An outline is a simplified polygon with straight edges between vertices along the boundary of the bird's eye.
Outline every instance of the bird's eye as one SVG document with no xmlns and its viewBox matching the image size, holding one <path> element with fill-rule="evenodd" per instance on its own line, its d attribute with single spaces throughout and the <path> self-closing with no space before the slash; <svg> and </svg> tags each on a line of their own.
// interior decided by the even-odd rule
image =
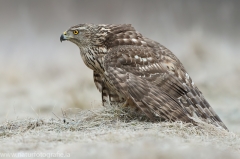
<svg viewBox="0 0 240 159">
<path fill-rule="evenodd" d="M 74 30 L 73 32 L 76 36 L 79 32 L 78 30 Z"/>
</svg>

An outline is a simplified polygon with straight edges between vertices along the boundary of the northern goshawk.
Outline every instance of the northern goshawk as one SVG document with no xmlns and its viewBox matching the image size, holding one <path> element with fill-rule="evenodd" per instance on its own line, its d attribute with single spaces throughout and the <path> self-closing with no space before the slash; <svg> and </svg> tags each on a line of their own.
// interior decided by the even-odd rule
<svg viewBox="0 0 240 159">
<path fill-rule="evenodd" d="M 129 24 L 122 24 L 118 25 L 112 24 L 80 24 L 71 27 L 60 36 L 61 41 L 67 40 L 73 42 L 79 47 L 81 56 L 86 66 L 93 70 L 94 81 L 98 90 L 101 92 L 103 105 L 124 106 L 130 106 L 139 109 L 148 116 L 151 120 L 155 120 L 156 116 L 168 121 L 179 121 L 195 123 L 197 118 L 227 130 L 227 128 L 206 100 L 192 80 L 180 61 L 172 52 L 162 45 L 154 41 L 143 36 L 138 32 Z"/>
</svg>

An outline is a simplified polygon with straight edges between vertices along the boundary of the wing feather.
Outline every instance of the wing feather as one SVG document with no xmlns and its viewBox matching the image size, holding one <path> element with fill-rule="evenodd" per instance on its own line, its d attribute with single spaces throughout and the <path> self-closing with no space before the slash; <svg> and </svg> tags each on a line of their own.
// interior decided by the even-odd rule
<svg viewBox="0 0 240 159">
<path fill-rule="evenodd" d="M 181 63 L 168 49 L 158 43 L 146 38 L 140 38 L 142 45 L 130 45 L 121 45 L 111 48 L 108 54 L 106 55 L 104 63 L 106 70 L 106 75 L 112 85 L 115 85 L 117 90 L 122 92 L 126 97 L 130 96 L 137 106 L 151 118 L 153 114 L 156 114 L 163 117 L 167 120 L 180 120 L 188 122 L 192 122 L 191 118 L 195 115 L 204 120 L 215 125 L 220 126 L 227 129 L 221 120 L 205 99 L 202 94 L 194 84 Z"/>
<path fill-rule="evenodd" d="M 159 116 L 165 120 L 174 121 L 178 119 L 182 121 L 195 123 L 194 122 L 190 117 L 189 117 L 187 113 L 176 100 L 155 86 L 145 79 L 139 77 L 131 73 L 128 73 L 123 70 L 114 68 L 115 67 L 108 66 L 107 68 L 107 72 L 112 72 L 108 74 L 108 78 L 114 83 L 125 96 L 130 97 L 137 106 L 139 108 L 151 119 L 154 120 L 154 116 L 158 115 Z"/>
</svg>

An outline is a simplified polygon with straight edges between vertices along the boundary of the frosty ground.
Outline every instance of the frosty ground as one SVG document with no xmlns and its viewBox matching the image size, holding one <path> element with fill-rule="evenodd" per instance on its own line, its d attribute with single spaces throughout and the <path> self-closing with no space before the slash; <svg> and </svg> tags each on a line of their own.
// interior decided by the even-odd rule
<svg viewBox="0 0 240 159">
<path fill-rule="evenodd" d="M 123 109 L 107 107 L 90 110 L 69 109 L 63 111 L 63 117 L 48 118 L 29 118 L 5 122 L 0 127 L 1 153 L 11 152 L 20 153 L 57 153 L 69 154 L 75 158 L 164 158 L 169 158 L 189 159 L 193 158 L 216 159 L 226 158 L 230 159 L 239 158 L 240 152 L 240 135 L 232 132 L 228 132 L 220 128 L 207 124 L 202 123 L 198 127 L 188 123 L 176 122 L 172 123 L 168 122 L 152 123 L 146 120 L 144 116 L 129 113 Z"/>
</svg>

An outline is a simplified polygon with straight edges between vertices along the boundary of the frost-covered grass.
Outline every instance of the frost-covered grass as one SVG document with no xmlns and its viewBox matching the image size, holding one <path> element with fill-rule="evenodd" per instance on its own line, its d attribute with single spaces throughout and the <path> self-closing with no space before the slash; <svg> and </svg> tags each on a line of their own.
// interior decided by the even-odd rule
<svg viewBox="0 0 240 159">
<path fill-rule="evenodd" d="M 165 122 L 153 123 L 146 120 L 141 114 L 129 113 L 124 109 L 107 107 L 103 108 L 88 110 L 80 110 L 76 109 L 63 111 L 63 117 L 57 117 L 49 119 L 33 118 L 29 118 L 11 121 L 7 121 L 0 126 L 0 139 L 1 147 L 0 152 L 53 152 L 70 153 L 71 157 L 96 158 L 167 158 L 216 158 L 237 158 L 240 154 L 240 136 L 208 124 L 203 124 L 199 126 L 193 126 L 192 124 L 179 122 Z"/>
</svg>

